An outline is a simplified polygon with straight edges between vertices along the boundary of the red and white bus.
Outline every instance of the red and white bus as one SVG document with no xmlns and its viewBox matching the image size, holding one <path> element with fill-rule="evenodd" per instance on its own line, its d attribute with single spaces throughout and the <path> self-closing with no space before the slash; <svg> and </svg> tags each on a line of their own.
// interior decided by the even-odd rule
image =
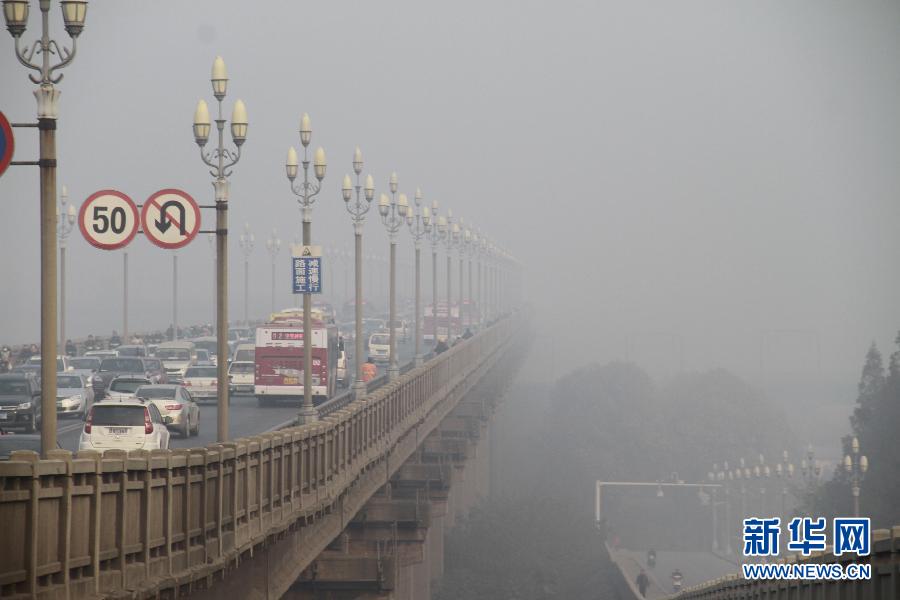
<svg viewBox="0 0 900 600">
<path fill-rule="evenodd" d="M 447 302 L 437 302 L 437 339 L 447 341 L 448 339 L 448 327 L 447 306 Z M 424 341 L 433 341 L 435 332 L 435 321 L 433 305 L 429 304 L 424 307 L 423 332 L 423 337 Z M 455 337 L 461 333 L 459 330 L 459 313 L 458 306 L 452 305 L 449 325 L 451 338 Z"/>
<path fill-rule="evenodd" d="M 254 391 L 260 406 L 273 404 L 278 401 L 288 400 L 299 406 L 304 396 L 303 375 L 304 336 L 302 310 L 292 309 L 273 314 L 269 322 L 256 328 Z M 312 315 L 311 340 L 312 344 L 312 394 L 316 405 L 335 395 L 337 366 L 340 342 L 337 327 L 332 323 L 324 321 L 322 312 L 313 310 Z"/>
</svg>

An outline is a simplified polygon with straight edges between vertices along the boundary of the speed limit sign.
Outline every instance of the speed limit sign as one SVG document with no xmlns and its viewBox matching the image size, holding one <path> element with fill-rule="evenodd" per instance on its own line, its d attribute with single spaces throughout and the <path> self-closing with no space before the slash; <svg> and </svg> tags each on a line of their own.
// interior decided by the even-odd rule
<svg viewBox="0 0 900 600">
<path fill-rule="evenodd" d="M 91 195 L 81 206 L 78 221 L 80 229 L 85 239 L 92 245 L 100 249 L 111 250 L 121 248 L 130 243 L 137 233 L 140 221 L 137 206 L 127 195 L 115 190 L 101 190 Z"/>
</svg>

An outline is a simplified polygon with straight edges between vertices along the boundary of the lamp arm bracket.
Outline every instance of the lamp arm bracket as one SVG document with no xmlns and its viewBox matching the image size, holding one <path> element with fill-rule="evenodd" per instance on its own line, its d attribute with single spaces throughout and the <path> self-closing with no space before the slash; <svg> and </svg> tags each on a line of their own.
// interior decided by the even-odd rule
<svg viewBox="0 0 900 600">
<path fill-rule="evenodd" d="M 59 74 L 56 78 L 52 77 L 54 72 L 67 66 L 74 60 L 77 48 L 77 38 L 72 38 L 72 47 L 71 51 L 63 47 L 61 49 L 55 40 L 51 40 L 48 45 L 48 50 L 54 53 L 54 48 L 56 53 L 62 60 L 56 65 L 51 67 L 49 73 L 47 74 L 52 83 L 58 83 L 62 78 L 64 74 Z"/>
<path fill-rule="evenodd" d="M 20 45 L 20 37 L 15 37 L 15 54 L 20 63 L 27 68 L 40 72 L 42 71 L 41 67 L 32 63 L 31 60 L 41 43 L 40 40 L 35 41 L 30 50 L 23 50 Z M 40 84 L 41 80 L 35 81 L 33 76 L 29 74 L 30 79 L 36 84 Z"/>
<path fill-rule="evenodd" d="M 215 153 L 205 152 L 201 146 L 200 151 L 201 158 L 204 163 L 211 168 L 217 170 L 210 172 L 213 177 L 218 178 L 218 164 L 215 162 L 213 162 L 214 154 Z"/>
<path fill-rule="evenodd" d="M 229 169 L 235 165 L 239 161 L 241 157 L 241 147 L 237 145 L 236 150 L 232 151 L 228 150 L 223 150 L 225 156 L 229 161 L 224 167 L 225 169 Z M 230 175 L 230 170 L 226 176 Z"/>
</svg>

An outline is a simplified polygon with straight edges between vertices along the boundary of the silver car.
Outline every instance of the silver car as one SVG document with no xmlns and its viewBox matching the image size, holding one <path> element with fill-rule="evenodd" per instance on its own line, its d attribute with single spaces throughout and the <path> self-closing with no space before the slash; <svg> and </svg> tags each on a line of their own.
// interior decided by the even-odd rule
<svg viewBox="0 0 900 600">
<path fill-rule="evenodd" d="M 199 407 L 190 394 L 182 385 L 172 384 L 158 384 L 154 385 L 143 385 L 135 391 L 135 398 L 143 399 L 155 405 L 163 417 L 168 417 L 167 426 L 170 430 L 178 431 L 182 437 L 194 436 L 198 435 L 200 430 L 199 415 L 200 411 Z"/>
<path fill-rule="evenodd" d="M 87 411 L 94 401 L 94 391 L 92 386 L 81 374 L 67 373 L 57 373 L 56 411 L 58 415 L 77 415 L 83 419 Z"/>
</svg>

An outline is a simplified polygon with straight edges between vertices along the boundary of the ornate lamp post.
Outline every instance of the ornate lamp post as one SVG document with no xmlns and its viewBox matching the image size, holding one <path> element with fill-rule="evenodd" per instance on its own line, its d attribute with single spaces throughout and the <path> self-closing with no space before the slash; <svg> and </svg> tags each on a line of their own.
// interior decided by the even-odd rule
<svg viewBox="0 0 900 600">
<path fill-rule="evenodd" d="M 355 246 L 355 310 L 354 359 L 356 375 L 353 390 L 356 398 L 361 398 L 366 392 L 366 385 L 363 379 L 362 371 L 363 359 L 363 267 L 362 236 L 365 217 L 370 207 L 375 192 L 373 179 L 371 175 L 366 176 L 364 187 L 360 185 L 360 176 L 363 169 L 363 159 L 359 147 L 354 150 L 353 169 L 356 176 L 356 182 L 355 187 L 348 174 L 344 176 L 342 188 L 342 196 L 345 202 L 345 207 L 350 215 L 354 230 Z"/>
<path fill-rule="evenodd" d="M 440 223 L 443 217 L 438 215 L 438 201 L 433 199 L 431 207 L 431 213 L 428 217 L 423 219 L 426 230 L 426 239 L 431 243 L 432 251 L 432 326 L 433 332 L 432 344 L 436 345 L 438 341 L 438 282 L 437 259 L 437 248 L 443 238 Z"/>
<path fill-rule="evenodd" d="M 234 104 L 230 128 L 235 150 L 225 148 L 224 137 L 225 120 L 222 115 L 222 102 L 226 94 L 228 79 L 224 62 L 220 56 L 213 63 L 211 82 L 218 107 L 216 122 L 218 141 L 216 149 L 205 153 L 204 148 L 208 141 L 211 126 L 208 106 L 204 100 L 200 100 L 195 111 L 193 129 L 195 141 L 199 145 L 202 162 L 213 170 L 216 213 L 216 304 L 217 370 L 218 405 L 217 416 L 217 441 L 224 442 L 228 440 L 229 432 L 228 362 L 228 348 L 227 279 L 228 256 L 227 249 L 227 215 L 229 192 L 229 177 L 234 166 L 240 159 L 242 146 L 245 141 L 248 127 L 247 111 L 244 104 L 239 98 Z"/>
<path fill-rule="evenodd" d="M 396 194 L 398 184 L 396 173 L 392 173 L 389 183 L 391 194 L 390 200 L 385 194 L 380 195 L 379 206 L 379 212 L 389 235 L 390 245 L 389 290 L 389 330 L 390 352 L 388 375 L 390 380 L 396 379 L 399 375 L 399 366 L 397 358 L 396 338 L 396 234 L 405 222 L 409 207 L 406 195 L 401 193 L 397 199 Z"/>
<path fill-rule="evenodd" d="M 212 291 L 213 289 L 213 299 L 214 301 L 212 305 L 214 308 L 216 305 L 217 292 L 216 285 L 216 233 L 210 233 L 206 235 L 212 253 L 214 265 Z M 215 315 L 212 321 L 212 327 L 213 335 L 215 335 L 216 330 Z"/>
<path fill-rule="evenodd" d="M 420 261 L 421 241 L 427 234 L 431 217 L 428 206 L 421 206 L 423 197 L 421 189 L 417 188 L 414 198 L 414 209 L 407 214 L 407 223 L 414 241 L 415 259 L 415 365 L 420 366 L 423 362 L 421 347 L 422 338 L 421 323 L 422 317 L 421 298 Z"/>
<path fill-rule="evenodd" d="M 35 162 L 15 162 L 11 164 L 37 165 L 40 170 L 41 314 L 41 367 L 42 393 L 41 446 L 43 456 L 57 447 L 56 382 L 57 331 L 56 196 L 56 169 L 57 165 L 55 133 L 60 92 L 54 88 L 64 75 L 57 71 L 69 65 L 75 57 L 77 38 L 83 30 L 87 6 L 84 0 L 64 0 L 60 2 L 66 31 L 72 40 L 71 50 L 59 46 L 57 42 L 50 38 L 49 21 L 50 0 L 40 0 L 41 22 L 41 36 L 30 48 L 21 46 L 21 37 L 28 26 L 29 0 L 3 0 L 3 11 L 7 29 L 14 39 L 15 55 L 20 63 L 38 74 L 29 74 L 29 79 L 39 86 L 33 93 L 37 101 L 37 127 L 39 131 L 39 160 Z M 31 62 L 37 52 L 40 56 L 40 62 Z M 59 62 L 51 65 L 51 59 L 59 56 Z"/>
<path fill-rule="evenodd" d="M 793 479 L 795 470 L 793 465 L 789 460 L 788 450 L 784 450 L 782 454 L 782 461 L 777 464 L 775 468 L 775 473 L 781 483 L 781 515 L 783 526 L 787 528 L 787 510 L 786 505 L 789 482 Z"/>
<path fill-rule="evenodd" d="M 462 335 L 463 307 L 465 298 L 464 293 L 464 266 L 465 244 L 464 234 L 465 228 L 463 219 L 459 218 L 457 223 L 454 226 L 454 231 L 458 260 L 459 289 L 458 294 L 458 316 L 459 322 L 458 335 Z"/>
<path fill-rule="evenodd" d="M 239 238 L 239 246 L 243 254 L 244 258 L 244 325 L 249 327 L 249 259 L 255 244 L 255 235 L 251 233 L 249 223 L 245 223 L 244 231 Z"/>
<path fill-rule="evenodd" d="M 851 454 L 845 455 L 843 465 L 850 477 L 851 490 L 853 499 L 853 503 L 854 517 L 858 518 L 860 514 L 859 506 L 860 488 L 861 483 L 868 468 L 868 461 L 866 455 L 860 455 L 860 447 L 858 438 L 854 436 L 851 443 Z"/>
<path fill-rule="evenodd" d="M 449 346 L 452 339 L 452 251 L 455 247 L 455 243 L 458 237 L 458 224 L 454 223 L 453 218 L 452 211 L 448 208 L 446 219 L 441 221 L 442 233 L 446 248 L 447 272 L 447 336 L 446 340 Z"/>
<path fill-rule="evenodd" d="M 67 239 L 74 227 L 76 216 L 76 211 L 74 205 L 69 205 L 67 189 L 63 184 L 59 204 L 56 209 L 57 235 L 59 243 L 60 261 L 60 274 L 59 341 L 59 345 L 65 352 L 66 334 L 65 329 L 66 319 L 66 273 L 65 264 Z"/>
<path fill-rule="evenodd" d="M 274 228 L 266 243 L 266 247 L 271 257 L 271 311 L 273 314 L 276 310 L 275 305 L 275 290 L 276 260 L 281 248 L 281 241 L 277 236 L 277 232 Z"/>
<path fill-rule="evenodd" d="M 303 171 L 303 182 L 295 185 L 294 181 L 298 174 L 298 155 L 293 147 L 289 148 L 286 164 L 286 173 L 290 183 L 292 192 L 297 196 L 302 215 L 303 246 L 311 245 L 311 213 L 315 198 L 321 190 L 321 183 L 325 176 L 327 165 L 324 149 L 320 147 L 315 151 L 313 161 L 315 182 L 309 180 L 308 173 L 310 162 L 307 154 L 312 132 L 309 116 L 305 112 L 301 118 L 299 134 L 304 154 L 302 163 Z M 314 422 L 318 420 L 318 414 L 313 405 L 312 394 L 312 366 L 311 335 L 306 334 L 311 331 L 311 293 L 303 293 L 304 366 L 304 401 L 299 413 L 299 424 Z"/>
</svg>

